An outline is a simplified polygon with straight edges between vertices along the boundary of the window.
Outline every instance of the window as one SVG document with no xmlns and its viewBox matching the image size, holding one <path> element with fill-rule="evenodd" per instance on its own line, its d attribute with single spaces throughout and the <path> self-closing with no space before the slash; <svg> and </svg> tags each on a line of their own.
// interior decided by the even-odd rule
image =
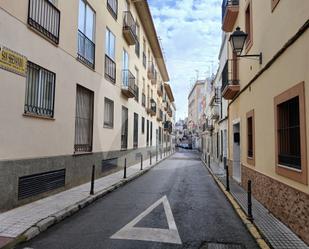
<svg viewBox="0 0 309 249">
<path fill-rule="evenodd" d="M 142 117 L 142 134 L 146 133 L 145 132 L 145 119 L 146 118 Z"/>
<path fill-rule="evenodd" d="M 138 114 L 136 113 L 134 113 L 134 120 L 133 135 L 133 148 L 138 148 Z"/>
<path fill-rule="evenodd" d="M 148 148 L 149 144 L 149 120 L 147 120 L 147 124 L 146 137 L 146 145 Z"/>
<path fill-rule="evenodd" d="M 280 0 L 271 0 L 271 10 L 274 11 L 274 10 L 278 4 Z"/>
<path fill-rule="evenodd" d="M 115 53 L 115 37 L 113 33 L 107 28 L 106 31 L 106 46 L 105 51 L 106 49 L 105 62 L 105 78 L 112 82 L 112 83 L 116 83 L 116 72 Z"/>
<path fill-rule="evenodd" d="M 250 0 L 247 6 L 245 13 L 245 26 L 246 32 L 248 35 L 247 39 L 246 44 L 247 51 L 251 48 L 253 41 L 252 22 L 252 4 L 251 0 Z"/>
<path fill-rule="evenodd" d="M 115 60 L 115 40 L 116 42 L 115 36 L 107 27 L 106 32 L 106 53 L 114 62 Z"/>
<path fill-rule="evenodd" d="M 146 56 L 146 41 L 144 37 L 143 39 L 143 65 L 146 70 L 147 59 Z"/>
<path fill-rule="evenodd" d="M 140 58 L 140 44 L 139 40 L 140 32 L 140 27 L 138 23 L 136 23 L 136 41 L 135 48 L 135 52 L 138 58 L 139 56 Z"/>
<path fill-rule="evenodd" d="M 128 139 L 128 109 L 126 107 L 122 107 L 122 121 L 121 138 L 121 149 L 127 149 Z"/>
<path fill-rule="evenodd" d="M 307 168 L 306 139 L 305 108 L 305 101 L 304 94 L 305 90 L 304 81 L 283 93 L 275 98 L 275 115 L 276 143 L 276 172 L 279 174 L 307 185 Z"/>
<path fill-rule="evenodd" d="M 91 91 L 77 84 L 76 97 L 76 105 L 75 128 L 75 140 L 74 147 L 75 153 L 86 152 L 92 152 L 93 130 L 93 119 L 94 93 Z"/>
<path fill-rule="evenodd" d="M 109 128 L 113 128 L 114 120 L 114 102 L 111 100 L 107 98 L 105 98 L 104 101 L 104 127 Z"/>
<path fill-rule="evenodd" d="M 54 73 L 47 70 L 29 61 L 28 62 L 27 68 L 26 89 L 25 100 L 24 113 L 27 114 L 31 113 L 40 116 L 48 117 L 53 118 L 54 114 L 54 106 L 55 86 L 55 82 L 56 76 Z"/>
<path fill-rule="evenodd" d="M 56 0 L 30 0 L 29 3 L 28 22 L 29 26 L 38 31 L 44 36 L 54 43 L 59 45 L 60 22 L 60 11 L 56 7 Z"/>
<path fill-rule="evenodd" d="M 78 32 L 78 59 L 86 65 L 91 68 L 94 69 L 95 59 L 95 46 L 94 42 L 95 24 L 95 14 L 91 7 L 83 0 L 79 0 L 79 9 Z"/>
<path fill-rule="evenodd" d="M 118 1 L 116 0 L 107 0 L 107 8 L 112 16 L 116 19 L 117 19 L 118 11 Z"/>
<path fill-rule="evenodd" d="M 135 101 L 139 102 L 139 71 L 137 67 L 135 67 L 135 76 L 136 80 L 135 93 Z"/>
<path fill-rule="evenodd" d="M 247 160 L 248 164 L 255 165 L 255 129 L 254 114 L 254 110 L 253 110 L 247 113 Z"/>
</svg>

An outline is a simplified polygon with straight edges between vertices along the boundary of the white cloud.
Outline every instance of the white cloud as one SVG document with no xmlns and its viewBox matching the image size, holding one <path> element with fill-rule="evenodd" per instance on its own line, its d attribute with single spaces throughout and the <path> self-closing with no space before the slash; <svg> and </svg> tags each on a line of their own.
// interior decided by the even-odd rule
<svg viewBox="0 0 309 249">
<path fill-rule="evenodd" d="M 162 40 L 163 47 L 167 61 L 167 65 L 171 80 L 171 84 L 175 95 L 177 110 L 177 118 L 184 118 L 187 114 L 187 96 L 193 82 L 197 75 L 196 70 L 199 70 L 199 77 L 204 78 L 217 68 L 217 59 L 221 42 L 221 0 L 151 0 L 149 2 L 158 35 Z"/>
</svg>

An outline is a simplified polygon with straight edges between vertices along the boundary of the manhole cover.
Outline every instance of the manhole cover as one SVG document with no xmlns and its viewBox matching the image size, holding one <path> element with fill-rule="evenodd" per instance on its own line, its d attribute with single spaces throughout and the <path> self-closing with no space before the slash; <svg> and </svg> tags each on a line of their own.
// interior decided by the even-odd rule
<svg viewBox="0 0 309 249">
<path fill-rule="evenodd" d="M 244 249 L 244 247 L 243 246 L 239 244 L 227 243 L 206 243 L 202 245 L 203 246 L 199 248 L 201 249 Z"/>
</svg>

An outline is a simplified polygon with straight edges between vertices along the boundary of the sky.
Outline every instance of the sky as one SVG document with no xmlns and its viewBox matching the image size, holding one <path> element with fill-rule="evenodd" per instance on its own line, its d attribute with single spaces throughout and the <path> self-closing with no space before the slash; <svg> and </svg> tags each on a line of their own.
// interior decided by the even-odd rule
<svg viewBox="0 0 309 249">
<path fill-rule="evenodd" d="M 197 78 L 204 79 L 216 71 L 218 64 L 218 58 L 221 42 L 221 0 L 148 0 L 156 28 L 165 57 L 171 85 L 173 90 L 177 110 L 176 115 L 176 120 L 187 117 L 187 98 L 193 84 Z"/>
</svg>

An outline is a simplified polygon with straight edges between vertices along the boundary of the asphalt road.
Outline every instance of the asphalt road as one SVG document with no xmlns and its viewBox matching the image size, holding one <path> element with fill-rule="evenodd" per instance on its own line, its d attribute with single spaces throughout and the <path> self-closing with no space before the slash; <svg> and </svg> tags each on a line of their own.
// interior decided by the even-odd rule
<svg viewBox="0 0 309 249">
<path fill-rule="evenodd" d="M 164 161 L 147 173 L 139 178 L 106 196 L 78 213 L 47 230 L 33 240 L 19 246 L 18 249 L 28 248 L 39 249 L 140 249 L 199 248 L 215 248 L 216 242 L 228 246 L 223 248 L 244 248 L 253 249 L 258 247 L 225 197 L 199 159 L 196 153 L 189 151 L 181 151 Z"/>
</svg>

